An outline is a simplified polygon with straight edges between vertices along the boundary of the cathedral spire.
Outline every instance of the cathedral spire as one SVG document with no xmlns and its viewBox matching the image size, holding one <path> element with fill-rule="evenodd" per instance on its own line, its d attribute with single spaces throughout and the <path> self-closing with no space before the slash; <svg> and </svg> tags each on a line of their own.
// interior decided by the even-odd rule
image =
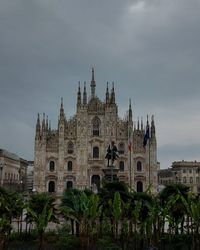
<svg viewBox="0 0 200 250">
<path fill-rule="evenodd" d="M 106 95 L 106 104 L 110 103 L 109 102 L 109 91 L 108 82 L 107 82 Z"/>
<path fill-rule="evenodd" d="M 84 82 L 84 86 L 83 99 L 83 104 L 86 105 L 87 103 L 87 97 L 86 86 L 86 82 Z"/>
<path fill-rule="evenodd" d="M 36 126 L 36 138 L 39 138 L 40 134 L 40 128 L 41 130 L 40 125 L 40 116 L 38 112 L 38 114 Z"/>
<path fill-rule="evenodd" d="M 51 121 L 49 119 L 49 128 L 48 129 L 50 133 L 51 131 Z"/>
<path fill-rule="evenodd" d="M 64 117 L 64 113 L 63 102 L 63 98 L 61 96 L 61 100 L 60 113 L 60 119 L 63 119 Z"/>
<path fill-rule="evenodd" d="M 155 126 L 154 121 L 154 117 L 152 114 L 151 121 L 151 136 L 152 138 L 155 137 Z"/>
<path fill-rule="evenodd" d="M 91 98 L 94 98 L 95 96 L 95 90 L 96 84 L 94 76 L 94 69 L 92 66 L 92 75 L 91 86 L 90 84 L 91 88 Z"/>
<path fill-rule="evenodd" d="M 80 106 L 81 104 L 81 93 L 80 84 L 80 80 L 79 82 L 77 96 L 77 106 Z"/>
<path fill-rule="evenodd" d="M 115 93 L 114 86 L 114 82 L 112 82 L 112 86 L 111 95 L 110 103 L 113 104 L 115 103 Z"/>
<path fill-rule="evenodd" d="M 43 113 L 42 127 L 42 131 L 46 130 L 45 129 L 45 113 Z"/>
<path fill-rule="evenodd" d="M 137 125 L 137 130 L 139 130 L 140 129 L 139 118 L 138 116 Z"/>
<path fill-rule="evenodd" d="M 132 121 L 132 112 L 131 99 L 129 99 L 129 121 Z"/>
<path fill-rule="evenodd" d="M 48 116 L 47 114 L 46 121 L 46 131 L 48 131 Z"/>
<path fill-rule="evenodd" d="M 144 130 L 143 125 L 143 117 L 141 117 L 141 130 Z"/>
</svg>

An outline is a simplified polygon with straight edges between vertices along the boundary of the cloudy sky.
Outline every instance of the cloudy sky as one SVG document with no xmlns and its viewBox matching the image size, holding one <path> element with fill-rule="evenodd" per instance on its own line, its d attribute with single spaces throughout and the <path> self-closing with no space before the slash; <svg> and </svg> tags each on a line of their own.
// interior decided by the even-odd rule
<svg viewBox="0 0 200 250">
<path fill-rule="evenodd" d="M 139 117 L 154 114 L 155 118 L 158 147 L 158 158 L 162 168 L 170 167 L 171 162 L 181 160 L 200 160 L 200 45 L 200 0 L 100 0 L 0 0 L 0 148 L 4 148 L 29 160 L 33 160 L 35 127 L 37 113 L 47 113 L 53 125 L 56 129 L 60 103 L 60 98 L 63 97 L 65 111 L 67 118 L 75 113 L 77 85 L 78 81 L 87 82 L 88 91 L 91 78 L 91 67 L 94 66 L 98 97 L 104 99 L 106 82 L 115 82 L 116 96 L 120 116 L 123 117 L 128 107 L 128 99 L 131 98 L 133 110 L 134 120 Z"/>
</svg>

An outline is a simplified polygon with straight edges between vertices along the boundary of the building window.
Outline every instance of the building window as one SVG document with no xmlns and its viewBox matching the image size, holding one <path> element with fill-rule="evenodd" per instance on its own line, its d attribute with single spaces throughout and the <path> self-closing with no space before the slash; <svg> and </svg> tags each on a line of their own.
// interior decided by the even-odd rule
<svg viewBox="0 0 200 250">
<path fill-rule="evenodd" d="M 120 160 L 119 165 L 120 172 L 124 172 L 124 161 L 121 161 Z"/>
<path fill-rule="evenodd" d="M 190 183 L 193 183 L 193 177 L 190 177 Z"/>
<path fill-rule="evenodd" d="M 186 173 L 187 172 L 186 169 L 183 169 L 183 173 Z"/>
<path fill-rule="evenodd" d="M 68 171 L 72 171 L 72 167 L 73 165 L 72 161 L 68 161 L 67 168 Z"/>
<path fill-rule="evenodd" d="M 93 149 L 93 158 L 99 158 L 99 148 L 95 146 Z"/>
<path fill-rule="evenodd" d="M 183 177 L 183 183 L 187 183 L 187 178 L 185 177 Z"/>
<path fill-rule="evenodd" d="M 93 132 L 92 131 L 93 136 L 99 136 L 100 134 L 100 119 L 97 117 L 95 117 L 92 122 Z"/>
<path fill-rule="evenodd" d="M 49 169 L 52 173 L 55 169 L 55 162 L 54 161 L 50 161 L 49 165 Z"/>
<path fill-rule="evenodd" d="M 141 161 L 137 161 L 137 171 L 142 171 L 142 165 Z"/>
<path fill-rule="evenodd" d="M 73 154 L 74 150 L 74 144 L 71 142 L 69 142 L 68 145 L 68 154 Z"/>
<path fill-rule="evenodd" d="M 118 146 L 118 150 L 119 154 L 124 154 L 125 148 L 125 147 L 124 143 L 120 143 Z"/>
<path fill-rule="evenodd" d="M 55 191 L 55 182 L 54 181 L 50 181 L 48 187 L 48 192 L 50 193 L 54 193 Z"/>
<path fill-rule="evenodd" d="M 5 173 L 5 180 L 7 180 L 7 173 Z"/>
<path fill-rule="evenodd" d="M 192 169 L 191 170 L 190 168 L 189 173 L 192 173 Z"/>
<path fill-rule="evenodd" d="M 67 181 L 66 186 L 67 189 L 69 189 L 73 188 L 73 182 L 71 181 Z"/>
<path fill-rule="evenodd" d="M 196 183 L 199 183 L 199 177 L 196 177 Z"/>
</svg>

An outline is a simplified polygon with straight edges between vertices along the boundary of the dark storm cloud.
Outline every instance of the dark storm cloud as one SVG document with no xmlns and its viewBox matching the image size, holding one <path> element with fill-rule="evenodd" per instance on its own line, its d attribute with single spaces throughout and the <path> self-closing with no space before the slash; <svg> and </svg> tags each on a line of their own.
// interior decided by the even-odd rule
<svg viewBox="0 0 200 250">
<path fill-rule="evenodd" d="M 43 112 L 48 114 L 54 126 L 57 127 L 57 118 L 60 102 L 60 97 L 63 96 L 65 109 L 67 116 L 74 114 L 75 110 L 77 81 L 87 81 L 89 90 L 90 73 L 91 67 L 95 66 L 95 71 L 98 94 L 103 100 L 107 81 L 115 81 L 116 92 L 120 115 L 123 117 L 128 105 L 128 99 L 132 98 L 135 121 L 139 115 L 144 117 L 149 113 L 155 114 L 158 138 L 159 155 L 162 168 L 162 161 L 167 154 L 170 162 L 179 156 L 184 160 L 185 148 L 175 155 L 170 152 L 168 145 L 177 144 L 181 147 L 190 137 L 191 143 L 188 142 L 187 153 L 192 155 L 193 145 L 198 143 L 199 111 L 195 108 L 200 106 L 199 66 L 200 62 L 200 34 L 199 30 L 200 16 L 200 2 L 196 0 L 175 0 L 130 1 L 112 0 L 108 1 L 86 0 L 29 0 L 0 0 L 0 114 L 1 118 L 0 127 L 0 146 L 11 150 L 27 158 L 33 158 L 34 134 L 36 115 Z"/>
</svg>

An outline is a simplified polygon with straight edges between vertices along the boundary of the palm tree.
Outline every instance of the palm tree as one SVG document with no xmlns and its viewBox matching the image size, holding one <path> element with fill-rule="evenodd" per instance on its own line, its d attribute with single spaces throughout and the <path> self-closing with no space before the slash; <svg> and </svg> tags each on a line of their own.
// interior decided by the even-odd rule
<svg viewBox="0 0 200 250">
<path fill-rule="evenodd" d="M 66 220 L 70 220 L 71 222 L 71 231 L 73 235 L 74 233 L 74 221 L 76 224 L 76 233 L 78 236 L 80 232 L 79 231 L 81 220 L 82 215 L 81 214 L 80 197 L 81 191 L 80 191 L 76 189 L 67 189 L 65 191 L 61 201 L 60 209 L 62 214 Z"/>
<path fill-rule="evenodd" d="M 122 205 L 121 209 L 123 210 L 124 204 L 126 204 L 128 201 L 130 197 L 128 189 L 128 186 L 123 182 L 114 181 L 112 182 L 108 182 L 104 183 L 103 187 L 101 188 L 99 192 L 100 202 L 102 206 L 102 213 L 100 217 L 100 223 L 102 226 L 103 218 L 107 221 L 108 218 L 110 221 L 112 232 L 113 235 L 114 233 L 113 229 L 114 227 L 114 219 L 113 214 L 111 209 L 114 199 L 115 194 L 117 191 L 120 195 L 121 205 Z"/>
<path fill-rule="evenodd" d="M 198 249 L 199 245 L 200 238 L 199 237 L 200 218 L 200 197 L 198 196 L 195 197 L 193 194 L 190 194 L 187 200 L 183 197 L 182 196 L 182 201 L 185 206 L 186 212 L 187 210 L 188 215 L 191 219 L 191 228 L 193 243 L 193 249 Z"/>
<path fill-rule="evenodd" d="M 190 188 L 189 187 L 182 184 L 171 184 L 165 187 L 160 194 L 161 205 L 162 205 L 165 216 L 164 221 L 166 218 L 169 224 L 169 230 L 170 232 L 174 231 L 176 235 L 177 234 L 179 233 L 179 225 L 180 227 L 180 232 L 183 233 L 184 228 L 185 216 L 187 215 L 186 211 L 185 206 L 183 203 L 183 197 L 186 201 L 188 198 L 188 196 Z"/>
<path fill-rule="evenodd" d="M 40 194 L 35 194 L 31 196 L 29 202 L 28 200 L 27 209 L 27 217 L 29 221 L 34 223 L 38 232 L 40 241 L 39 246 L 39 250 L 43 249 L 44 239 L 44 233 L 47 226 L 49 222 L 53 222 L 58 223 L 58 219 L 56 218 L 55 199 L 54 197 L 49 195 L 45 193 L 38 193 Z"/>
<path fill-rule="evenodd" d="M 24 206 L 22 197 L 18 193 L 7 190 L 1 187 L 0 188 L 0 235 L 0 249 L 3 249 L 5 246 L 7 238 L 11 231 L 12 227 L 11 228 L 12 219 L 15 218 L 19 218 L 19 217 L 21 214 Z"/>
</svg>

